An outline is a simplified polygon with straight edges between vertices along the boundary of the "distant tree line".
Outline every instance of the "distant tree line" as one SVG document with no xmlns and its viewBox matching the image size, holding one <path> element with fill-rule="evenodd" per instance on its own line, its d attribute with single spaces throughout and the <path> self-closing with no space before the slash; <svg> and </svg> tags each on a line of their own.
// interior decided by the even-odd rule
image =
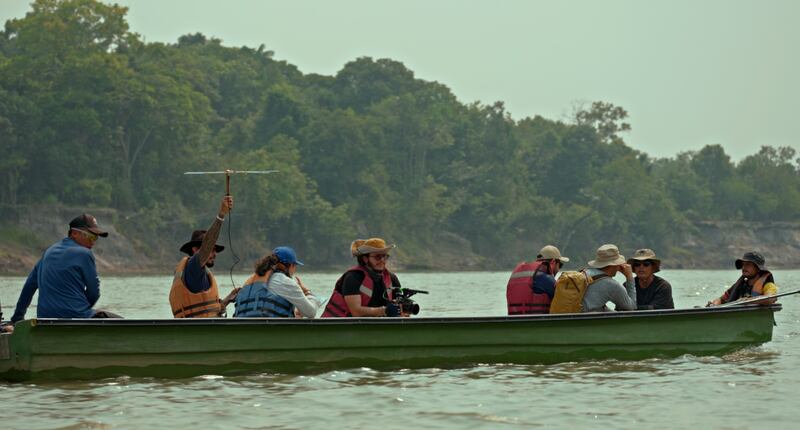
<svg viewBox="0 0 800 430">
<path fill-rule="evenodd" d="M 87 0 L 36 0 L 25 18 L 7 21 L 0 42 L 0 204 L 55 204 L 117 208 L 147 246 L 173 248 L 191 229 L 208 224 L 223 192 L 223 177 L 181 175 L 185 171 L 236 169 L 278 169 L 275 175 L 234 177 L 233 190 L 236 202 L 233 231 L 247 256 L 281 243 L 292 244 L 311 262 L 324 263 L 344 259 L 354 237 L 381 236 L 398 243 L 405 263 L 416 267 L 435 266 L 438 257 L 469 251 L 484 258 L 487 266 L 507 265 L 532 256 L 543 243 L 555 243 L 568 255 L 585 258 L 601 243 L 613 242 L 625 249 L 650 246 L 665 256 L 679 252 L 681 233 L 691 232 L 695 220 L 790 221 L 800 217 L 800 172 L 794 149 L 766 147 L 735 164 L 720 144 L 656 160 L 625 145 L 622 135 L 630 129 L 625 109 L 602 101 L 583 106 L 567 121 L 535 117 L 514 121 L 502 104 L 460 103 L 446 85 L 419 79 L 399 61 L 363 57 L 347 63 L 334 77 L 303 73 L 262 46 L 233 48 L 198 33 L 180 37 L 176 44 L 146 43 L 128 28 L 123 7 Z"/>
</svg>

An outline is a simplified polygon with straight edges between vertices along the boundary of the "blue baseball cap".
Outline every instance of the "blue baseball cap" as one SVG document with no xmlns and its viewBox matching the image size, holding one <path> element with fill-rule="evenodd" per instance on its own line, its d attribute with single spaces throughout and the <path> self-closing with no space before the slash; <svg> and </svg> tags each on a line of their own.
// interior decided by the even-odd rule
<svg viewBox="0 0 800 430">
<path fill-rule="evenodd" d="M 297 260 L 296 254 L 293 248 L 286 246 L 282 246 L 274 249 L 273 254 L 278 258 L 280 262 L 287 265 L 292 264 L 296 264 L 301 266 L 305 265 L 302 262 Z"/>
</svg>

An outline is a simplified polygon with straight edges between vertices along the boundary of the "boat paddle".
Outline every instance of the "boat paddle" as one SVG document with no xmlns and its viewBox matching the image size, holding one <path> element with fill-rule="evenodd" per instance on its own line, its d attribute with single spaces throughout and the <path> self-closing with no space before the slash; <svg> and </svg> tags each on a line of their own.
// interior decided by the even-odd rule
<svg viewBox="0 0 800 430">
<path fill-rule="evenodd" d="M 726 303 L 719 305 L 714 307 L 727 307 L 758 303 L 771 300 L 780 297 L 787 296 L 795 294 L 800 293 L 800 289 L 778 294 L 766 296 L 758 296 Z"/>
</svg>

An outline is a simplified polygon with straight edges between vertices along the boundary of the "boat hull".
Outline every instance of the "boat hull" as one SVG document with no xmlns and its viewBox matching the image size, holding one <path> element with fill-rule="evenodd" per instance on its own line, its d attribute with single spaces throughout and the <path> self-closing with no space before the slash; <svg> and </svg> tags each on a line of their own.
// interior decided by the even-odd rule
<svg viewBox="0 0 800 430">
<path fill-rule="evenodd" d="M 186 377 L 205 374 L 231 374 L 255 371 L 311 372 L 339 368 L 403 368 L 467 366 L 479 363 L 514 363 L 525 364 L 602 359 L 635 360 L 656 357 L 676 357 L 684 354 L 718 355 L 771 340 L 774 316 L 780 305 L 730 308 L 581 314 L 464 318 L 353 318 L 310 320 L 285 319 L 107 320 L 28 320 L 17 324 L 14 333 L 0 339 L 0 379 L 23 380 L 34 378 L 59 379 L 90 379 L 123 375 L 163 377 Z"/>
</svg>

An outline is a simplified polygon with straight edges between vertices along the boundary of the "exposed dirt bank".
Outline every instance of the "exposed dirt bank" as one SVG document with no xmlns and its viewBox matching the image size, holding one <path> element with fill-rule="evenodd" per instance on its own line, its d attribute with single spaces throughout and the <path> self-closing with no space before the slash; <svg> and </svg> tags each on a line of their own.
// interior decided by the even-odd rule
<svg viewBox="0 0 800 430">
<path fill-rule="evenodd" d="M 769 268 L 800 268 L 800 223 L 702 222 L 695 224 L 695 232 L 682 236 L 679 246 L 663 258 L 665 267 L 692 269 L 732 269 L 734 260 L 747 251 L 755 250 L 765 254 Z M 28 273 L 47 247 L 66 235 L 68 221 L 85 210 L 58 206 L 6 206 L 1 208 L 5 216 L 0 223 L 0 275 L 23 275 Z M 99 272 L 103 274 L 169 274 L 180 256 L 177 250 L 180 244 L 154 238 L 145 241 L 127 237 L 120 232 L 129 220 L 113 209 L 93 208 L 86 210 L 96 216 L 100 225 L 109 230 L 109 237 L 102 239 L 94 251 Z M 438 250 L 430 250 L 433 257 L 428 260 L 436 263 L 436 267 L 400 267 L 400 269 L 453 270 L 504 270 L 508 267 L 493 267 L 483 258 L 470 252 L 470 246 L 465 240 L 454 237 L 449 242 L 460 240 L 464 243 Z M 230 266 L 229 255 L 220 255 L 219 267 Z M 245 272 L 250 269 L 250 261 L 243 261 L 236 267 Z M 342 264 L 331 263 L 330 267 L 315 267 L 316 270 L 341 268 Z M 661 256 L 665 250 L 656 250 Z"/>
</svg>

